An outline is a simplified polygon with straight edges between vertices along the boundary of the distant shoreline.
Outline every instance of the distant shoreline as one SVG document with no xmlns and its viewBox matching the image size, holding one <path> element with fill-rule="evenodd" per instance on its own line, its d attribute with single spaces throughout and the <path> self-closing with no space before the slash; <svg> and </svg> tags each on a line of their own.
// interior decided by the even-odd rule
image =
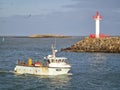
<svg viewBox="0 0 120 90">
<path fill-rule="evenodd" d="M 34 38 L 67 38 L 71 36 L 68 36 L 62 35 L 50 34 L 34 34 L 27 37 Z"/>
<path fill-rule="evenodd" d="M 2 37 L 8 38 L 6 37 L 10 38 L 8 37 L 13 38 L 30 38 L 27 36 L 0 36 L 0 38 L 4 38 Z"/>
<path fill-rule="evenodd" d="M 68 38 L 73 36 L 58 35 L 48 34 L 33 34 L 35 35 L 25 36 L 0 36 L 1 38 L 4 37 L 19 38 Z"/>
<path fill-rule="evenodd" d="M 61 36 L 45 36 L 37 37 L 25 36 L 13 36 L 7 35 L 9 36 L 5 35 L 7 36 L 3 35 L 1 35 L 0 38 L 6 37 L 15 38 L 64 38 L 77 37 L 88 37 L 86 36 L 63 36 L 65 35 Z M 110 36 L 113 37 L 120 37 L 120 36 Z M 47 34 L 46 33 L 46 35 L 47 35 Z"/>
</svg>

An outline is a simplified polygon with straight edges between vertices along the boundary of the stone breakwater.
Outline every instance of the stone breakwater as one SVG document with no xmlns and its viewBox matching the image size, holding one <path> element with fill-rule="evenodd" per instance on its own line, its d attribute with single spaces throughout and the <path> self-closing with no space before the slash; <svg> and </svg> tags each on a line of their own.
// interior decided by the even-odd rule
<svg viewBox="0 0 120 90">
<path fill-rule="evenodd" d="M 79 41 L 70 47 L 63 49 L 61 49 L 61 51 L 76 52 L 99 52 L 114 53 L 120 53 L 120 37 L 112 37 L 98 38 L 91 38 L 87 37 L 83 39 L 84 40 Z"/>
</svg>

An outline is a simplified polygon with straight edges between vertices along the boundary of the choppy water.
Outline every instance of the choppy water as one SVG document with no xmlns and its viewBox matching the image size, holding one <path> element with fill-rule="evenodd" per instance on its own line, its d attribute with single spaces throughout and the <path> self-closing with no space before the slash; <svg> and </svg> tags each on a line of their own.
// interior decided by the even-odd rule
<svg viewBox="0 0 120 90">
<path fill-rule="evenodd" d="M 43 57 L 51 53 L 51 44 L 54 43 L 55 39 L 53 38 L 5 38 L 5 42 L 2 42 L 2 38 L 0 38 L 0 90 L 120 90 L 120 54 L 106 53 L 88 53 L 62 52 L 58 52 L 57 56 L 64 56 L 70 59 L 68 61 L 72 66 L 70 73 L 72 73 L 72 76 L 71 74 L 67 75 L 53 76 L 39 76 L 24 74 L 26 75 L 17 75 L 13 72 L 17 59 L 26 60 L 30 57 L 33 59 L 38 60 L 38 59 L 42 60 Z M 83 37 L 77 37 L 73 38 L 65 38 L 61 39 L 57 38 L 56 41 L 58 51 L 62 48 L 68 47 L 69 46 L 80 40 Z"/>
</svg>

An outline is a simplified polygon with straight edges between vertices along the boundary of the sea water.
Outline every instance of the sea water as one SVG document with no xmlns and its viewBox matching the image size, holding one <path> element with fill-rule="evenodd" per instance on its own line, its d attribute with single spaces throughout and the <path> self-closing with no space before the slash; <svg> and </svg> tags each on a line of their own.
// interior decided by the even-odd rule
<svg viewBox="0 0 120 90">
<path fill-rule="evenodd" d="M 72 45 L 76 42 L 82 39 L 84 37 L 73 37 L 69 38 L 55 38 L 57 39 L 51 38 L 5 38 L 4 42 L 2 42 L 2 38 L 0 38 L 0 90 L 120 90 L 120 54 L 118 53 L 100 53 L 74 52 L 61 52 L 60 49 L 68 47 Z M 43 62 L 43 58 L 47 55 L 52 53 L 51 50 L 51 45 L 56 42 L 56 47 L 58 50 L 57 56 L 61 56 L 69 58 L 68 59 L 68 61 L 71 65 L 72 66 L 70 71 L 68 75 L 50 76 L 41 76 L 25 74 L 23 75 L 15 74 L 14 72 L 14 68 L 17 60 L 23 60 L 27 62 L 27 58 L 31 58 L 34 60 L 38 60 L 42 62 Z"/>
</svg>

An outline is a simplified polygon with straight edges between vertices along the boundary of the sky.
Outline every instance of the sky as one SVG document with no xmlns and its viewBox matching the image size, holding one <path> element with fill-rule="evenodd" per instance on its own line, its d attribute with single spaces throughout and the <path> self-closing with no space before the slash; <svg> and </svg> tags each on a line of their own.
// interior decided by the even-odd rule
<svg viewBox="0 0 120 90">
<path fill-rule="evenodd" d="M 13 36 L 17 35 L 18 36 L 26 36 L 34 34 L 56 34 L 61 35 L 80 36 L 86 36 L 92 33 L 94 34 L 95 32 L 95 22 L 93 18 L 93 17 L 96 13 L 96 11 L 98 11 L 102 17 L 102 20 L 100 22 L 100 33 L 104 34 L 115 35 L 115 36 L 118 35 L 120 36 L 120 0 L 0 0 L 0 36 L 4 36 L 8 35 Z"/>
</svg>

